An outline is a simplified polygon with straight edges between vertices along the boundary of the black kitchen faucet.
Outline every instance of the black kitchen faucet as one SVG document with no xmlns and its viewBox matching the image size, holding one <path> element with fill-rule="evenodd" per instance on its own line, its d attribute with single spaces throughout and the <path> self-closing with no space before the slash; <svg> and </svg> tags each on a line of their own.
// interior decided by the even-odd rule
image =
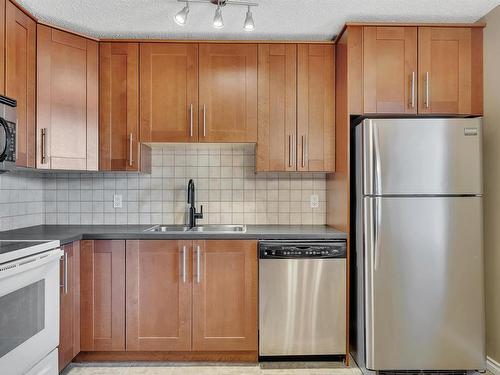
<svg viewBox="0 0 500 375">
<path fill-rule="evenodd" d="M 193 179 L 190 179 L 188 185 L 187 202 L 190 206 L 189 207 L 189 215 L 188 222 L 189 228 L 197 227 L 196 226 L 196 220 L 198 219 L 202 219 L 203 217 L 203 207 L 201 204 L 200 208 L 200 212 L 198 213 L 196 212 L 195 201 L 195 185 Z"/>
</svg>

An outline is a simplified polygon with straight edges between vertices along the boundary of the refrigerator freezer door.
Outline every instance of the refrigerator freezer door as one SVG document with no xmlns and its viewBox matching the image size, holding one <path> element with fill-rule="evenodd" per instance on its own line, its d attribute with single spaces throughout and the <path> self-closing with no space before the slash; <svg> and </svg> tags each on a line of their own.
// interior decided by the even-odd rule
<svg viewBox="0 0 500 375">
<path fill-rule="evenodd" d="M 485 364 L 482 223 L 482 197 L 365 197 L 363 201 L 363 214 L 368 225 L 365 231 L 366 256 L 365 267 L 366 367 L 371 370 L 452 370 L 485 369 Z"/>
<path fill-rule="evenodd" d="M 357 142 L 362 144 L 363 175 L 363 195 L 482 195 L 482 132 L 481 119 L 434 119 L 375 119 L 365 120 L 357 133 Z"/>
</svg>

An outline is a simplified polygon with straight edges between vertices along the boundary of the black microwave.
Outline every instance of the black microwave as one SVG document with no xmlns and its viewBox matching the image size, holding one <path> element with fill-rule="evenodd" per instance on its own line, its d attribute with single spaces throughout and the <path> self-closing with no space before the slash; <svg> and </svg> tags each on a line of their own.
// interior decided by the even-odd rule
<svg viewBox="0 0 500 375">
<path fill-rule="evenodd" d="M 14 100 L 0 95 L 0 173 L 13 169 L 15 167 L 16 157 L 16 125 L 17 117 L 16 112 L 17 102 Z"/>
</svg>

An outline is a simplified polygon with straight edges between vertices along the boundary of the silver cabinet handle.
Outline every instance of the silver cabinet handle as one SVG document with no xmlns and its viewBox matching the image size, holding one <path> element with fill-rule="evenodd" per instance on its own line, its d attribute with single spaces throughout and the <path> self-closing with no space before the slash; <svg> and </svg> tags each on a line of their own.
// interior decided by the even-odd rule
<svg viewBox="0 0 500 375">
<path fill-rule="evenodd" d="M 304 135 L 301 136 L 302 144 L 302 167 L 305 167 L 306 151 L 306 136 Z"/>
<path fill-rule="evenodd" d="M 186 246 L 183 246 L 182 249 L 182 279 L 183 283 L 186 283 Z"/>
<path fill-rule="evenodd" d="M 289 154 L 289 167 L 292 167 L 292 136 L 290 133 L 288 137 Z"/>
<path fill-rule="evenodd" d="M 193 137 L 193 104 L 190 104 L 190 137 Z"/>
<path fill-rule="evenodd" d="M 45 164 L 46 162 L 46 128 L 42 128 L 41 131 L 41 164 Z"/>
<path fill-rule="evenodd" d="M 133 133 L 130 133 L 129 142 L 129 166 L 132 167 L 133 163 Z"/>
<path fill-rule="evenodd" d="M 410 105 L 412 109 L 415 108 L 415 72 L 412 72 L 411 85 L 411 98 Z"/>
<path fill-rule="evenodd" d="M 63 283 L 59 286 L 64 289 L 63 290 L 64 294 L 67 294 L 68 292 L 68 259 L 67 252 L 64 252 L 63 259 Z"/>
<path fill-rule="evenodd" d="M 197 246 L 196 255 L 196 281 L 199 285 L 201 279 L 200 276 L 201 271 L 200 260 L 200 254 L 201 250 L 199 245 Z"/>
<path fill-rule="evenodd" d="M 430 76 L 429 72 L 426 72 L 425 79 L 425 101 L 424 99 L 425 108 L 430 108 L 430 97 L 429 92 L 430 80 Z"/>
<path fill-rule="evenodd" d="M 206 137 L 206 105 L 203 105 L 203 137 Z"/>
</svg>

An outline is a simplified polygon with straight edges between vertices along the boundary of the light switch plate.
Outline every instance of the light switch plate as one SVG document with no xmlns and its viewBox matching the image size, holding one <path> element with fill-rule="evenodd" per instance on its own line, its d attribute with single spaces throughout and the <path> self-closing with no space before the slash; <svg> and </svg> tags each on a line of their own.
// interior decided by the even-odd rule
<svg viewBox="0 0 500 375">
<path fill-rule="evenodd" d="M 310 207 L 314 209 L 319 207 L 319 198 L 317 194 L 312 194 L 310 197 Z"/>
<path fill-rule="evenodd" d="M 122 196 L 121 194 L 115 194 L 113 197 L 113 207 L 116 208 L 121 208 L 123 207 Z"/>
</svg>

